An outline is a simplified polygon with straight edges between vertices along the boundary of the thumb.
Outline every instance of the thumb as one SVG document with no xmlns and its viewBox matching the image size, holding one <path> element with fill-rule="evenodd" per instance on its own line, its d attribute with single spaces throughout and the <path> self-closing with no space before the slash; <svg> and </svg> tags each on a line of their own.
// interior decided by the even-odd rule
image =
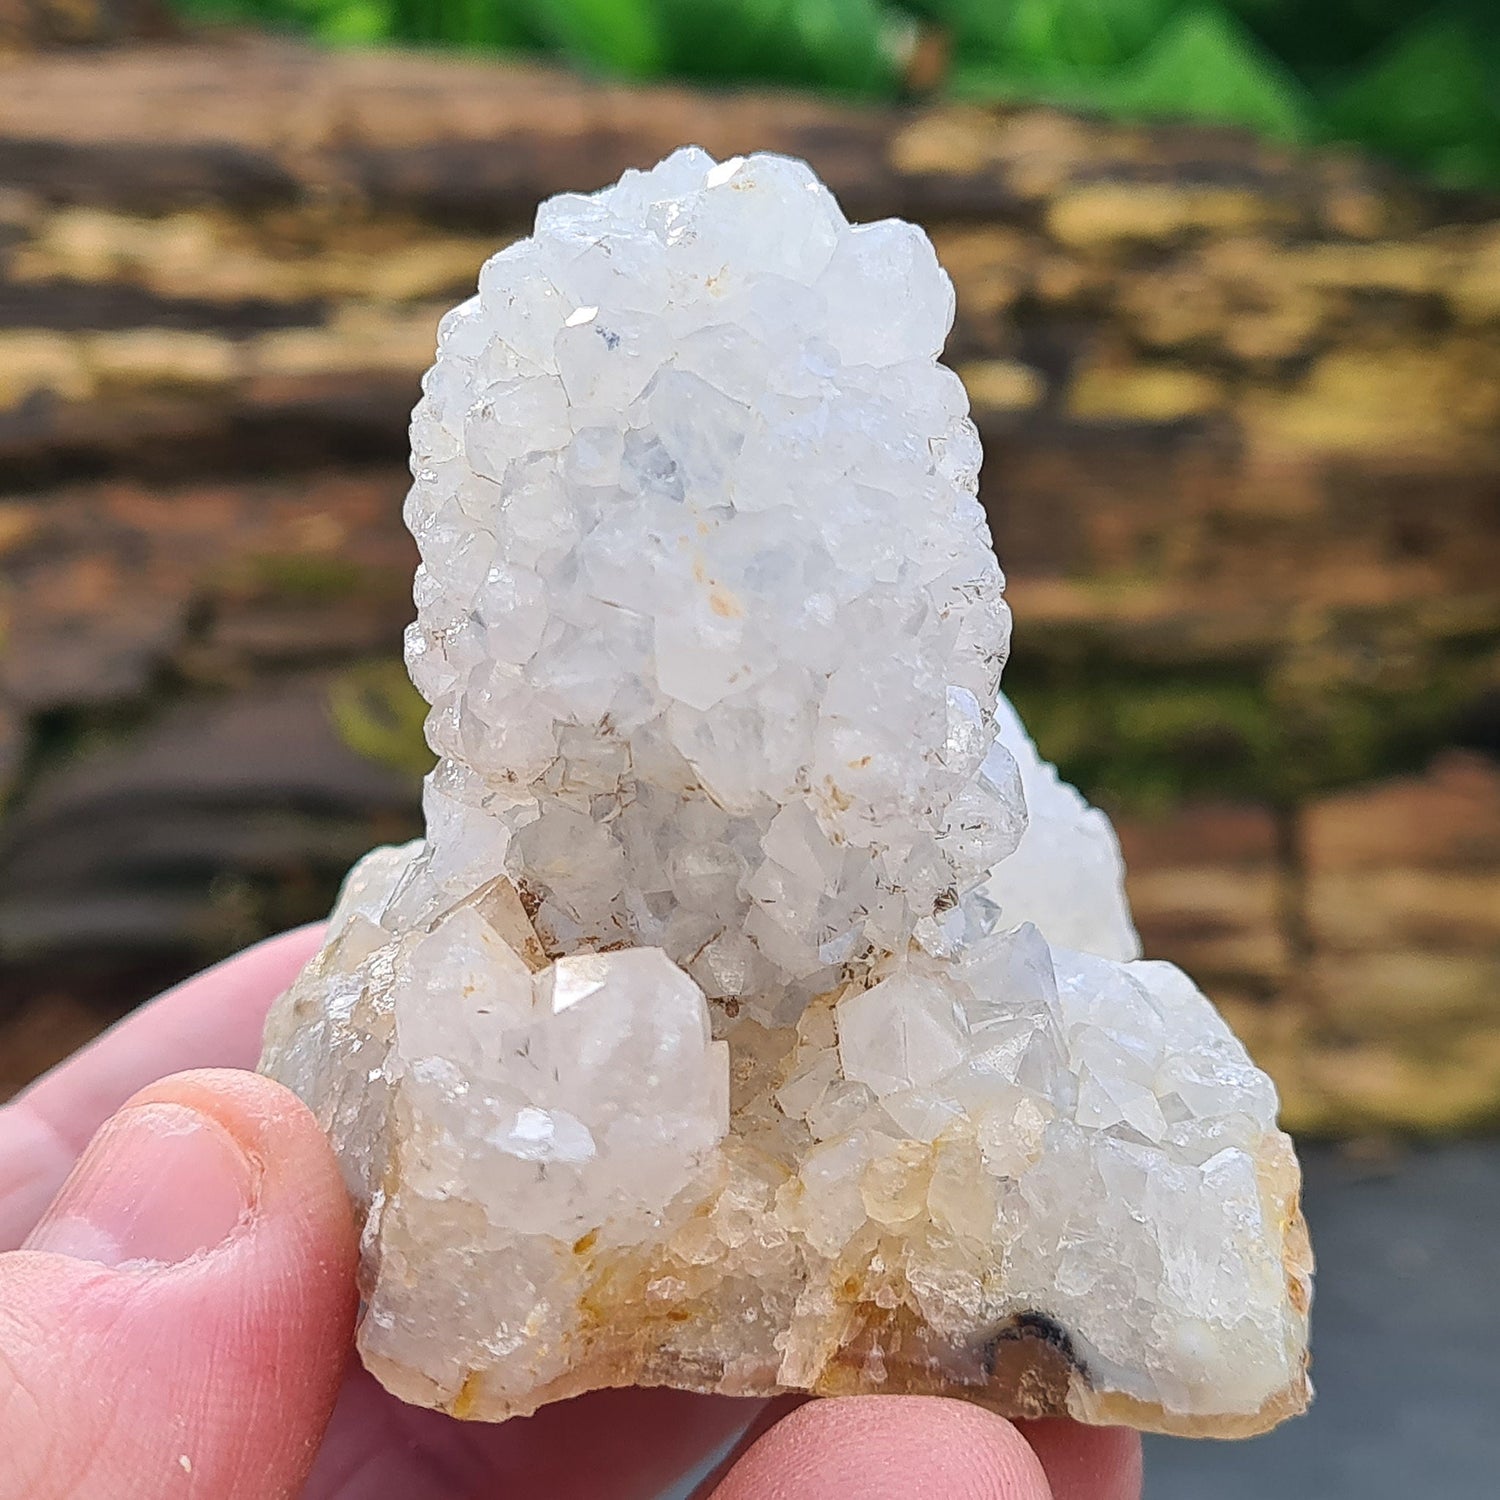
<svg viewBox="0 0 1500 1500">
<path fill-rule="evenodd" d="M 23 1249 L 0 1257 L 0 1500 L 275 1500 L 297 1494 L 326 1426 L 348 1350 L 355 1308 L 355 1239 L 348 1202 L 327 1144 L 307 1109 L 279 1084 L 244 1072 L 203 1071 L 170 1078 L 139 1093 L 103 1126 Z"/>
</svg>

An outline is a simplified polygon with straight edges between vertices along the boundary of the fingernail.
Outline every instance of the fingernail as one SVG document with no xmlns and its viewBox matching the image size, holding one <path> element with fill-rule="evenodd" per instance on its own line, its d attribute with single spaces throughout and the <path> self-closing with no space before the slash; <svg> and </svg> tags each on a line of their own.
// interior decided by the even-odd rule
<svg viewBox="0 0 1500 1500">
<path fill-rule="evenodd" d="M 249 1160 L 229 1132 L 208 1116 L 181 1104 L 149 1103 L 125 1108 L 101 1128 L 24 1247 L 115 1266 L 137 1263 L 173 1265 L 221 1244 L 253 1208 L 256 1175 Z"/>
</svg>

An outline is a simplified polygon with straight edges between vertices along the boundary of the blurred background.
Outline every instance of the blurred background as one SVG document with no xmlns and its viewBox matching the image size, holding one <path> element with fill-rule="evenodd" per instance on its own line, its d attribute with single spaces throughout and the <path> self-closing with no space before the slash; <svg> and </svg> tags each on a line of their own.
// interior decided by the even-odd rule
<svg viewBox="0 0 1500 1500">
<path fill-rule="evenodd" d="M 1500 10 L 1489 0 L 217 0 L 0 0 L 0 1099 L 162 986 L 257 937 L 321 914 L 353 857 L 416 831 L 422 713 L 398 661 L 415 553 L 399 522 L 408 414 L 439 317 L 548 193 L 595 187 L 690 140 L 719 155 L 773 148 L 810 159 L 855 217 L 907 216 L 926 225 L 958 287 L 949 358 L 967 381 L 987 447 L 984 493 L 1017 619 L 1008 688 L 1048 757 L 1117 819 L 1146 950 L 1192 971 L 1276 1078 L 1309 1165 L 1309 1211 L 1320 1256 L 1315 1415 L 1249 1445 L 1153 1443 L 1148 1496 L 1493 1496 L 1500 1467 L 1500 1147 L 1485 1133 L 1500 1125 Z"/>
</svg>

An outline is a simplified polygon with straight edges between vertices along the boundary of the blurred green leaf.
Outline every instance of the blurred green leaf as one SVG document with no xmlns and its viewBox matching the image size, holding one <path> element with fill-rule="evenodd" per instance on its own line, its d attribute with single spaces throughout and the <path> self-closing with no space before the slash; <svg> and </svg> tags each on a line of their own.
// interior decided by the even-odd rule
<svg viewBox="0 0 1500 1500">
<path fill-rule="evenodd" d="M 793 32 L 800 49 L 810 59 L 817 59 L 822 74 L 832 85 L 853 91 L 868 92 L 891 86 L 899 77 L 902 45 L 910 37 L 910 25 L 893 9 L 873 0 L 796 0 L 790 8 Z"/>
<path fill-rule="evenodd" d="M 961 56 L 974 63 L 987 62 L 1017 75 L 1033 73 L 1052 75 L 1107 69 L 1135 56 L 1158 32 L 1182 0 L 905 0 L 906 8 L 951 30 Z"/>
<path fill-rule="evenodd" d="M 387 0 L 342 0 L 327 7 L 321 21 L 319 32 L 322 37 L 335 44 L 352 45 L 370 45 L 390 37 L 392 30 L 391 8 Z"/>
<path fill-rule="evenodd" d="M 990 54 L 1000 47 L 1011 10 L 1010 0 L 900 0 L 902 8 L 914 16 L 943 28 L 953 36 L 961 53 L 976 50 Z"/>
<path fill-rule="evenodd" d="M 1059 72 L 1039 75 L 1034 72 L 1010 67 L 993 59 L 957 62 L 950 75 L 948 91 L 953 98 L 976 103 L 1046 103 L 1063 107 L 1095 112 L 1106 106 L 1105 89 L 1107 81 L 1095 76 Z"/>
<path fill-rule="evenodd" d="M 331 718 L 339 738 L 359 756 L 418 778 L 431 769 L 434 757 L 424 742 L 423 728 L 427 706 L 410 683 L 401 660 L 377 660 L 358 664 L 342 671 L 330 685 L 328 699 Z"/>
<path fill-rule="evenodd" d="M 523 0 L 518 11 L 526 23 L 543 39 L 576 61 L 632 77 L 651 77 L 664 71 L 666 48 L 659 6 L 651 0 Z"/>
<path fill-rule="evenodd" d="M 541 45 L 542 39 L 526 16 L 524 4 L 518 5 L 516 0 L 391 0 L 392 37 L 405 41 L 501 50 Z"/>
<path fill-rule="evenodd" d="M 1309 127 L 1310 100 L 1299 81 L 1256 41 L 1243 25 L 1218 8 L 1197 8 L 1177 16 L 1130 72 L 1110 91 L 1109 102 L 1122 113 L 1140 116 L 1183 115 L 1252 127 L 1278 139 L 1295 140 L 1304 137 Z"/>
<path fill-rule="evenodd" d="M 690 76 L 761 79 L 819 85 L 850 93 L 890 92 L 899 80 L 901 46 L 909 27 L 900 13 L 874 0 L 658 0 L 673 70 Z"/>
<path fill-rule="evenodd" d="M 1000 42 L 1005 63 L 1037 73 L 1103 73 L 1119 67 L 1134 58 L 1158 35 L 1179 4 L 1179 0 L 1011 0 Z"/>
<path fill-rule="evenodd" d="M 1500 176 L 1500 97 L 1495 80 L 1500 69 L 1493 41 L 1461 17 L 1438 16 L 1404 36 L 1330 102 L 1327 119 L 1333 134 L 1374 145 L 1411 163 L 1425 165 L 1447 179 L 1464 185 Z"/>
<path fill-rule="evenodd" d="M 1247 25 L 1268 49 L 1305 78 L 1360 62 L 1405 27 L 1435 9 L 1435 0 L 1221 0 L 1225 7 Z M 1485 5 L 1491 0 L 1474 0 Z"/>
</svg>

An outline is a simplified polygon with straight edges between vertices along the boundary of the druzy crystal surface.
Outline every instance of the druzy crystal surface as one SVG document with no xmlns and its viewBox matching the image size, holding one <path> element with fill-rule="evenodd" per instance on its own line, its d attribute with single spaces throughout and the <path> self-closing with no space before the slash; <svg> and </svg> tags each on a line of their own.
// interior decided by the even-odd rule
<svg viewBox="0 0 1500 1500">
<path fill-rule="evenodd" d="M 1001 1411 L 1229 1435 L 1258 1430 L 1303 1406 L 1309 1264 L 1292 1149 L 1276 1127 L 1274 1090 L 1190 980 L 1167 963 L 1139 961 L 1110 825 L 1042 763 L 999 689 L 1010 623 L 977 489 L 980 449 L 959 378 L 936 362 L 953 317 L 953 291 L 922 231 L 896 220 L 852 227 L 806 165 L 770 155 L 718 163 L 690 148 L 599 193 L 543 203 L 533 233 L 486 264 L 477 296 L 447 316 L 412 424 L 413 474 L 406 516 L 422 552 L 407 654 L 439 763 L 425 785 L 426 838 L 369 855 L 350 876 L 323 949 L 271 1015 L 264 1067 L 302 1094 L 330 1134 L 364 1222 L 362 1356 L 406 1400 L 495 1420 L 592 1387 L 644 1382 L 734 1393 L 892 1391 L 964 1395 Z"/>
</svg>

